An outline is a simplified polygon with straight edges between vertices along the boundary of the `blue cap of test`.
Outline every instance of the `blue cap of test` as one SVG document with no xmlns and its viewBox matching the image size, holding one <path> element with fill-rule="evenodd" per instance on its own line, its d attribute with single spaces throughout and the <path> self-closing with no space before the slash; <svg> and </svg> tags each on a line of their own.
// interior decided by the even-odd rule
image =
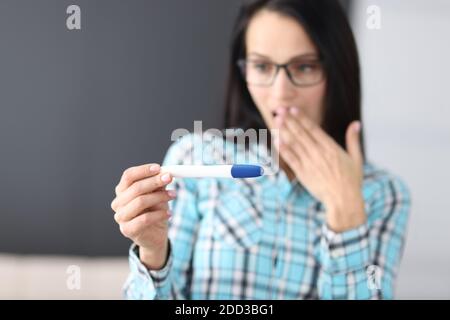
<svg viewBox="0 0 450 320">
<path fill-rule="evenodd" d="M 258 177 L 263 175 L 264 171 L 262 167 L 258 165 L 238 164 L 232 166 L 231 170 L 231 174 L 233 178 L 243 178 Z"/>
</svg>

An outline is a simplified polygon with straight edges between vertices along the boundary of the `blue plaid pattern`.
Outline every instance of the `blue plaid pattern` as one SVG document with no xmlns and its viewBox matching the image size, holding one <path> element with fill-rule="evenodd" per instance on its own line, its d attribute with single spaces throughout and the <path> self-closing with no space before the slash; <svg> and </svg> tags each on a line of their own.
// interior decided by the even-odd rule
<svg viewBox="0 0 450 320">
<path fill-rule="evenodd" d="M 326 224 L 324 206 L 316 199 L 296 180 L 290 182 L 282 169 L 273 175 L 252 179 L 193 178 L 175 179 L 168 188 L 177 190 L 177 198 L 169 203 L 174 216 L 169 222 L 169 258 L 162 270 L 149 270 L 140 262 L 136 245 L 132 245 L 129 253 L 130 273 L 124 287 L 124 296 L 129 299 L 393 299 L 395 281 L 403 251 L 410 207 L 410 193 L 401 179 L 377 168 L 373 164 L 365 163 L 363 190 L 367 222 L 357 228 L 340 233 L 333 232 Z M 193 154 L 194 146 L 200 144 L 200 136 L 188 134 L 171 145 L 162 164 L 191 164 L 199 162 L 199 154 Z M 217 152 L 217 145 L 203 143 L 202 163 L 209 164 L 223 163 L 224 158 L 221 152 Z M 229 152 L 245 152 L 234 145 Z M 377 271 L 375 277 L 369 270 Z"/>
</svg>

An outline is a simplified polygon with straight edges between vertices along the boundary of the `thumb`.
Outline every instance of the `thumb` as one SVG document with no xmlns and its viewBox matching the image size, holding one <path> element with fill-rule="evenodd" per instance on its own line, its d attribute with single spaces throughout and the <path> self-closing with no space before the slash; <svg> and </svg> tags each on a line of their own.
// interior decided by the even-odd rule
<svg viewBox="0 0 450 320">
<path fill-rule="evenodd" d="M 346 133 L 346 143 L 347 151 L 352 159 L 358 164 L 363 165 L 363 157 L 362 153 L 360 140 L 361 122 L 359 121 L 353 121 L 348 127 Z"/>
</svg>

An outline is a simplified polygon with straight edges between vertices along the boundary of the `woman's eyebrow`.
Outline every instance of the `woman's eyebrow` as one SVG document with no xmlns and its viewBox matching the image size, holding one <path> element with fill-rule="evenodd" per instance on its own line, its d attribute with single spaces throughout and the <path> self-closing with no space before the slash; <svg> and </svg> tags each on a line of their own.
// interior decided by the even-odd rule
<svg viewBox="0 0 450 320">
<path fill-rule="evenodd" d="M 303 58 L 309 58 L 313 57 L 317 58 L 318 56 L 318 54 L 314 52 L 308 52 L 302 54 L 296 55 L 289 59 L 288 62 L 292 62 L 291 61 Z M 273 60 L 268 56 L 255 52 L 251 52 L 247 55 L 254 55 L 271 60 Z"/>
<path fill-rule="evenodd" d="M 254 55 L 265 58 L 270 59 L 268 56 L 258 53 L 254 52 L 252 52 L 248 53 L 248 56 L 253 55 Z"/>
<path fill-rule="evenodd" d="M 298 60 L 296 59 L 311 58 L 317 58 L 320 56 L 316 53 L 312 52 L 311 53 L 307 53 L 299 55 L 293 57 L 288 61 Z"/>
</svg>

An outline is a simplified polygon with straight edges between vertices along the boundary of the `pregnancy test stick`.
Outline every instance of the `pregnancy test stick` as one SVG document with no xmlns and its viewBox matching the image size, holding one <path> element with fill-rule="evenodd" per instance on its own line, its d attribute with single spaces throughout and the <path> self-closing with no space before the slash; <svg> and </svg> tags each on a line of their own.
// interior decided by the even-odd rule
<svg viewBox="0 0 450 320">
<path fill-rule="evenodd" d="M 237 178 L 245 178 L 258 177 L 263 175 L 264 173 L 263 167 L 258 165 L 240 164 L 235 164 L 233 165 L 170 165 L 161 167 L 161 172 L 166 172 L 170 173 L 174 177 L 193 177 L 197 178 L 202 177 L 214 177 Z"/>
</svg>

